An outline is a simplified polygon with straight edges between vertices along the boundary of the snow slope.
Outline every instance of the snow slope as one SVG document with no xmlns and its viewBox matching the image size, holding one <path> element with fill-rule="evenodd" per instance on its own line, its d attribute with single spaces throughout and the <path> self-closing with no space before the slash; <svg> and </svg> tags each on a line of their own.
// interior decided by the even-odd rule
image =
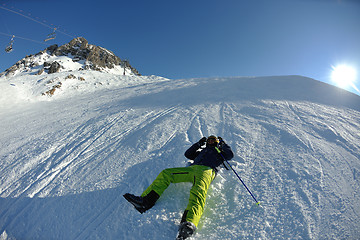
<svg viewBox="0 0 360 240">
<path fill-rule="evenodd" d="M 152 209 L 141 215 L 121 197 L 126 192 L 141 194 L 163 168 L 185 166 L 184 151 L 203 136 L 213 134 L 222 136 L 232 148 L 236 156 L 231 163 L 261 204 L 259 208 L 234 174 L 223 169 L 214 181 L 209 192 L 205 210 L 194 239 L 360 239 L 360 97 L 332 86 L 308 78 L 297 76 L 265 77 L 247 77 L 171 80 L 155 77 L 122 76 L 89 71 L 85 73 L 87 81 L 65 83 L 52 97 L 39 95 L 43 76 L 24 75 L 14 79 L 0 78 L 1 92 L 0 125 L 0 235 L 6 239 L 174 239 L 181 216 L 186 206 L 190 184 L 183 183 L 170 186 Z M 50 77 L 63 79 L 66 73 L 56 73 Z"/>
</svg>

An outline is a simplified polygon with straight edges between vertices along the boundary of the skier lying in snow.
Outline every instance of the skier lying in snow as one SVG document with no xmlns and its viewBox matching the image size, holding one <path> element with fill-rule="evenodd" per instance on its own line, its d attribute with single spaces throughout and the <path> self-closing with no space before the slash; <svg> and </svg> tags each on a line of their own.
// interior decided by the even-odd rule
<svg viewBox="0 0 360 240">
<path fill-rule="evenodd" d="M 172 183 L 187 182 L 193 183 L 190 193 L 189 202 L 182 217 L 180 226 L 178 239 L 185 239 L 193 234 L 199 222 L 200 218 L 203 213 L 207 192 L 209 187 L 221 165 L 224 161 L 224 159 L 229 160 L 233 158 L 233 153 L 230 147 L 225 143 L 221 137 L 209 136 L 208 138 L 204 137 L 190 147 L 185 153 L 185 157 L 194 161 L 189 167 L 169 168 L 162 171 L 148 188 L 139 196 L 127 193 L 124 195 L 125 199 L 131 203 L 141 213 L 145 212 L 155 205 L 155 203 L 168 186 Z M 200 147 L 206 143 L 206 147 L 202 148 Z"/>
</svg>

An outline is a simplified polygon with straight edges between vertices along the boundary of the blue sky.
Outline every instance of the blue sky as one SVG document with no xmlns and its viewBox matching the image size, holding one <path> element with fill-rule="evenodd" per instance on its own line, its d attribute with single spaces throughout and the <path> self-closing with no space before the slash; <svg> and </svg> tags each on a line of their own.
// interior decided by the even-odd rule
<svg viewBox="0 0 360 240">
<path fill-rule="evenodd" d="M 0 47 L 4 49 L 8 45 L 11 35 L 15 34 L 14 51 L 10 53 L 0 50 L 0 71 L 3 71 L 25 56 L 36 53 L 52 44 L 62 45 L 68 42 L 74 37 L 81 36 L 86 38 L 90 43 L 107 48 L 123 59 L 127 59 L 142 75 L 158 75 L 174 79 L 183 78 L 224 76 L 262 76 L 285 75 L 302 75 L 333 84 L 331 77 L 332 68 L 340 64 L 346 64 L 356 69 L 357 73 L 355 88 L 360 89 L 360 1 L 356 0 L 184 0 L 130 0 L 77 1 L 33 0 L 0 0 L 0 5 L 24 16 L 0 8 Z M 43 40 L 54 26 L 58 27 L 57 38 L 46 45 Z M 347 90 L 360 94 L 354 87 L 348 86 Z"/>
</svg>

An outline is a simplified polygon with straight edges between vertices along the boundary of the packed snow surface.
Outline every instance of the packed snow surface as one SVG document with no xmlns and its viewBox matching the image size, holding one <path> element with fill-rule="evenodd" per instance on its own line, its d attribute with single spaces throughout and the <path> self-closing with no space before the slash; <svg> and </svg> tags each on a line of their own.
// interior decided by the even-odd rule
<svg viewBox="0 0 360 240">
<path fill-rule="evenodd" d="M 164 168 L 185 166 L 187 162 L 183 154 L 187 148 L 204 136 L 219 135 L 232 147 L 235 154 L 231 164 L 261 204 L 258 206 L 232 171 L 222 169 L 210 187 L 205 210 L 193 239 L 360 239 L 360 97 L 332 86 L 308 78 L 297 76 L 267 77 L 245 77 L 171 80 L 158 77 L 125 76 L 84 71 L 73 73 L 77 78 L 64 80 L 68 73 L 59 73 L 39 76 L 19 74 L 11 78 L 0 77 L 0 238 L 8 239 L 175 239 L 181 216 L 187 204 L 191 183 L 171 184 L 153 208 L 141 215 L 121 196 L 128 192 L 139 195 Z M 41 95 L 50 83 L 63 82 L 53 96 Z M 80 82 L 77 75 L 86 79 Z"/>
</svg>

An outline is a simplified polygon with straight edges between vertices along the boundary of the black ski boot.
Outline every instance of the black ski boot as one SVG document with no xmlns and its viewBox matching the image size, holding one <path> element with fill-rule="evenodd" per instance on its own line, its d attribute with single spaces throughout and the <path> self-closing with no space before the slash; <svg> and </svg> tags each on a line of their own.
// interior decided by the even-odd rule
<svg viewBox="0 0 360 240">
<path fill-rule="evenodd" d="M 179 229 L 179 233 L 176 239 L 177 240 L 183 240 L 187 238 L 192 236 L 196 229 L 196 227 L 193 223 L 189 222 L 182 222 L 180 225 Z"/>
<path fill-rule="evenodd" d="M 160 196 L 154 191 L 152 191 L 147 195 L 143 197 L 139 196 L 132 195 L 134 194 L 127 193 L 123 195 L 125 199 L 133 205 L 141 214 L 153 207 Z"/>
</svg>

